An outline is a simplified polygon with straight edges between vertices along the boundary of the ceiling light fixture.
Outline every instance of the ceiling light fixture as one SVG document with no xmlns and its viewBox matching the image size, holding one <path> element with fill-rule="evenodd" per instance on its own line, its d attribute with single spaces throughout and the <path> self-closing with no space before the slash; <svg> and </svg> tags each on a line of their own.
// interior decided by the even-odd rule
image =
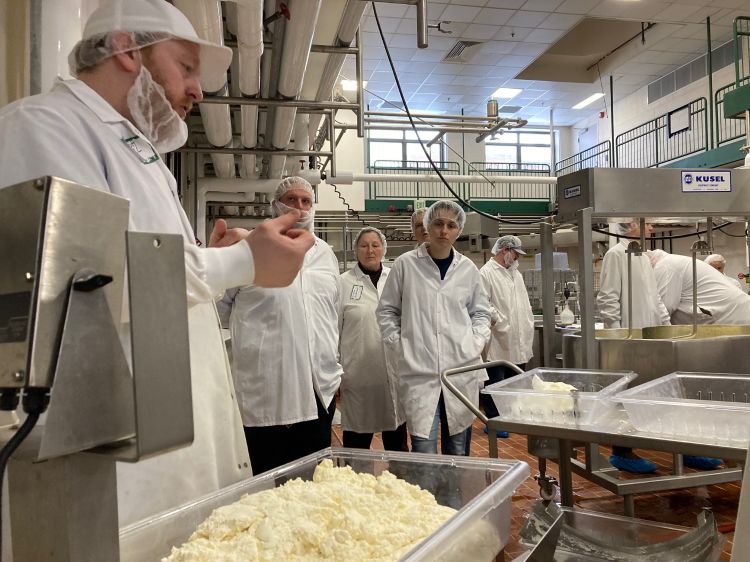
<svg viewBox="0 0 750 562">
<path fill-rule="evenodd" d="M 341 86 L 344 91 L 357 91 L 357 80 L 352 80 L 345 79 L 341 81 Z M 362 86 L 364 89 L 368 83 L 367 81 L 363 81 Z"/>
<path fill-rule="evenodd" d="M 522 89 L 512 88 L 505 88 L 501 87 L 494 92 L 491 97 L 499 99 L 510 99 L 522 92 Z"/>
<path fill-rule="evenodd" d="M 581 109 L 589 105 L 595 101 L 604 97 L 605 93 L 598 92 L 588 97 L 572 107 L 574 110 Z"/>
</svg>

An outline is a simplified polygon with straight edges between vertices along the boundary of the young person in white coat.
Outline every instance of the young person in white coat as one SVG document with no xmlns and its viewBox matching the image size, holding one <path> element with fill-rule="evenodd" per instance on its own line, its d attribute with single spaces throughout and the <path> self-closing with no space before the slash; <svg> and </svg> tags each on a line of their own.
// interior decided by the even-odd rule
<svg viewBox="0 0 750 562">
<path fill-rule="evenodd" d="M 184 238 L 187 284 L 186 293 L 189 309 L 190 356 L 195 437 L 192 445 L 133 464 L 119 463 L 117 467 L 119 520 L 121 527 L 251 476 L 238 410 L 232 395 L 231 379 L 213 298 L 229 287 L 253 283 L 265 286 L 283 286 L 293 280 L 313 237 L 298 230 L 282 235 L 297 219 L 289 216 L 267 224 L 252 233 L 220 225 L 212 236 L 211 245 L 228 247 L 200 248 L 179 200 L 176 182 L 160 155 L 181 146 L 187 139 L 186 115 L 202 98 L 201 82 L 214 82 L 226 72 L 232 55 L 231 49 L 202 40 L 179 9 L 162 0 L 111 0 L 95 11 L 87 22 L 81 39 L 69 56 L 71 72 L 77 79 L 58 81 L 49 93 L 22 99 L 0 109 L 0 185 L 5 186 L 46 175 L 53 175 L 127 198 L 130 202 L 130 230 L 179 234 Z"/>
<path fill-rule="evenodd" d="M 466 218 L 463 209 L 452 201 L 436 201 L 423 216 L 430 241 L 399 257 L 394 264 L 382 293 L 377 312 L 378 320 L 387 351 L 398 357 L 399 398 L 403 403 L 413 452 L 437 453 L 438 429 L 442 427 L 442 450 L 444 454 L 465 455 L 466 431 L 473 421 L 475 415 L 441 384 L 440 375 L 444 370 L 480 363 L 482 352 L 489 338 L 490 314 L 487 298 L 482 288 L 478 269 L 471 261 L 454 250 L 453 245 L 462 230 Z M 486 371 L 482 369 L 453 376 L 456 386 L 478 406 L 481 385 L 487 378 Z"/>
<path fill-rule="evenodd" d="M 623 238 L 606 252 L 602 264 L 600 280 L 600 289 L 597 295 L 597 306 L 605 328 L 628 328 L 631 324 L 628 315 L 628 255 L 625 250 L 632 239 Z M 669 315 L 659 296 L 654 273 L 644 248 L 644 254 L 631 256 L 632 282 L 632 328 L 639 328 L 669 324 Z M 618 469 L 634 473 L 653 473 L 657 468 L 654 463 L 636 455 L 630 447 L 613 447 L 609 462 Z M 612 223 L 615 234 L 636 238 L 640 236 L 640 224 L 638 220 L 621 219 L 622 222 Z M 646 223 L 645 237 L 650 237 L 653 231 L 650 224 Z"/>
<path fill-rule="evenodd" d="M 338 261 L 327 242 L 315 237 L 314 246 L 308 250 L 299 273 L 289 287 L 268 289 L 252 286 L 229 290 L 218 306 L 224 322 L 229 320 L 232 342 L 232 374 L 253 470 L 256 475 L 330 446 L 332 421 L 336 406 L 335 394 L 339 387 L 342 371 L 338 358 L 339 333 L 338 318 L 340 286 Z M 279 216 L 299 211 L 302 215 L 296 226 L 312 232 L 314 220 L 313 189 L 304 178 L 290 177 L 280 182 L 272 201 L 272 215 Z"/>
<path fill-rule="evenodd" d="M 341 275 L 341 294 L 339 318 L 340 344 L 340 359 L 343 369 L 340 391 L 344 447 L 369 449 L 374 433 L 382 432 L 382 439 L 385 450 L 408 451 L 406 427 L 403 411 L 398 401 L 397 386 L 394 369 L 386 355 L 375 312 L 390 270 L 381 263 L 387 249 L 385 236 L 378 228 L 364 227 L 357 235 L 355 245 L 357 265 Z"/>
<path fill-rule="evenodd" d="M 523 278 L 518 269 L 518 259 L 520 255 L 525 255 L 520 238 L 510 235 L 499 237 L 492 249 L 493 257 L 479 270 L 483 287 L 489 297 L 491 314 L 491 336 L 485 352 L 486 361 L 505 360 L 515 364 L 523 370 L 528 360 L 533 356 L 534 320 L 532 310 Z M 504 366 L 487 368 L 489 379 L 486 385 L 498 382 L 515 375 L 516 371 Z M 491 418 L 499 415 L 492 398 L 487 395 L 481 395 L 483 407 L 487 416 Z M 508 437 L 507 432 L 498 432 L 498 437 Z"/>
</svg>

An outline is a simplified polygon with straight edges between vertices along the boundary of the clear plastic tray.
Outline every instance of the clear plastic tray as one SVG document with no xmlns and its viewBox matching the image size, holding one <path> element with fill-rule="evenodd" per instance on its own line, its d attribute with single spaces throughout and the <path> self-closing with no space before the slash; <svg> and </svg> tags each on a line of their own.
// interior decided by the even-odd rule
<svg viewBox="0 0 750 562">
<path fill-rule="evenodd" d="M 618 392 L 625 389 L 637 375 L 631 371 L 609 371 L 578 369 L 536 368 L 486 387 L 482 392 L 491 396 L 494 401 L 501 418 L 509 421 L 550 423 L 578 427 L 587 427 L 594 426 L 599 418 L 609 414 L 617 405 L 611 398 Z M 575 387 L 578 392 L 566 391 L 535 391 L 532 386 L 532 379 L 535 375 L 546 382 L 564 382 Z"/>
<path fill-rule="evenodd" d="M 237 501 L 243 495 L 277 487 L 294 478 L 311 479 L 316 466 L 325 459 L 332 459 L 335 466 L 350 466 L 357 472 L 377 475 L 387 470 L 401 478 L 428 490 L 436 496 L 438 503 L 453 507 L 459 511 L 432 534 L 399 560 L 403 561 L 480 562 L 493 560 L 507 542 L 510 531 L 512 494 L 529 474 L 529 466 L 523 462 L 409 453 L 385 452 L 347 449 L 325 449 L 315 454 L 193 501 L 180 507 L 126 527 L 120 531 L 121 562 L 139 562 L 158 561 L 170 553 L 172 546 L 180 546 L 215 508 Z M 486 557 L 470 557 L 476 549 L 485 551 Z M 488 543 L 495 545 L 494 552 L 486 553 Z"/>
<path fill-rule="evenodd" d="M 656 435 L 708 442 L 747 445 L 750 439 L 750 375 L 675 372 L 619 393 L 616 399 L 622 402 L 633 426 L 640 431 Z"/>
</svg>

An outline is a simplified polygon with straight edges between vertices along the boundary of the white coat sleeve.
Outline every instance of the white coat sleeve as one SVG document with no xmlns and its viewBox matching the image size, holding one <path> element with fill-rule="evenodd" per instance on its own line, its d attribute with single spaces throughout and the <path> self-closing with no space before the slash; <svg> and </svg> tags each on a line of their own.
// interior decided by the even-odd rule
<svg viewBox="0 0 750 562">
<path fill-rule="evenodd" d="M 236 297 L 239 292 L 240 288 L 233 288 L 227 290 L 222 298 L 216 301 L 217 310 L 221 322 L 222 328 L 229 330 L 231 314 Z"/>
<path fill-rule="evenodd" d="M 660 303 L 664 308 L 668 317 L 676 311 L 680 304 L 682 293 L 682 283 L 679 276 L 666 264 L 658 264 L 655 268 L 655 273 L 659 298 Z"/>
<path fill-rule="evenodd" d="M 398 260 L 395 263 L 388 276 L 376 310 L 376 314 L 382 337 L 384 342 L 389 345 L 400 342 L 401 336 L 401 321 L 403 286 L 403 269 L 402 262 Z"/>
<path fill-rule="evenodd" d="M 493 328 L 499 319 L 499 313 L 492 301 L 492 282 L 490 276 L 491 274 L 483 267 L 480 271 L 480 276 L 482 287 L 488 300 L 491 318 L 491 325 Z"/>
<path fill-rule="evenodd" d="M 490 325 L 491 319 L 490 304 L 478 275 L 475 281 L 468 308 L 469 315 L 471 319 L 472 329 L 478 355 L 480 354 L 490 339 Z"/>
<path fill-rule="evenodd" d="M 220 248 L 203 248 L 185 243 L 185 259 L 188 306 L 213 300 L 229 288 L 252 285 L 254 278 L 254 263 L 252 251 L 246 242 L 241 241 L 231 246 Z"/>
<path fill-rule="evenodd" d="M 605 328 L 621 328 L 621 315 L 622 265 L 619 259 L 611 252 L 607 252 L 604 257 L 601 270 L 600 283 L 600 289 L 597 296 L 597 303 L 600 315 L 605 325 Z"/>
</svg>

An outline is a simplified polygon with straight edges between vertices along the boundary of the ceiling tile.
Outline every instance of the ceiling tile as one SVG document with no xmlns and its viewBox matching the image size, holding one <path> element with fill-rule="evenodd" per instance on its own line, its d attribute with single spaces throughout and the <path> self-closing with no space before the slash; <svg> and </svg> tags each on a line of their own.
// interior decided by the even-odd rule
<svg viewBox="0 0 750 562">
<path fill-rule="evenodd" d="M 446 7 L 441 16 L 440 19 L 445 21 L 462 22 L 472 22 L 480 10 L 479 7 L 456 5 L 451 4 Z"/>
<path fill-rule="evenodd" d="M 572 14 L 562 14 L 554 13 L 556 14 L 551 14 L 538 26 L 543 29 L 566 30 L 570 29 L 583 18 L 581 16 Z"/>
<path fill-rule="evenodd" d="M 554 12 L 557 7 L 564 1 L 562 0 L 529 0 L 520 8 L 523 10 L 539 11 L 550 12 Z"/>
<path fill-rule="evenodd" d="M 389 48 L 393 47 L 400 48 L 412 48 L 416 47 L 415 35 L 397 34 L 393 34 L 388 41 Z M 378 41 L 380 44 L 380 39 L 378 35 Z"/>
<path fill-rule="evenodd" d="M 389 50 L 391 57 L 394 61 L 410 61 L 414 54 L 417 49 L 399 48 L 389 47 Z"/>
<path fill-rule="evenodd" d="M 538 26 L 541 22 L 545 20 L 548 14 L 543 12 L 517 11 L 511 18 L 506 25 L 532 28 Z"/>
<path fill-rule="evenodd" d="M 580 14 L 586 14 L 599 4 L 601 0 L 565 0 L 562 4 L 558 6 L 556 11 L 559 13 Z"/>
<path fill-rule="evenodd" d="M 417 49 L 414 54 L 411 60 L 413 61 L 436 62 L 440 61 L 445 57 L 445 52 L 432 49 Z"/>
<path fill-rule="evenodd" d="M 686 17 L 700 9 L 700 6 L 681 5 L 675 3 L 660 12 L 653 17 L 653 20 L 657 22 L 678 22 L 683 21 L 684 17 Z"/>
<path fill-rule="evenodd" d="M 407 6 L 398 4 L 382 3 L 383 2 L 377 4 L 377 10 L 379 18 L 387 17 L 398 18 L 402 18 L 405 14 L 407 10 Z"/>
<path fill-rule="evenodd" d="M 487 2 L 487 0 L 453 0 L 452 4 L 467 6 L 480 7 L 484 6 Z"/>
<path fill-rule="evenodd" d="M 515 12 L 512 10 L 503 9 L 483 8 L 478 14 L 475 19 L 476 22 L 492 25 L 503 25 L 510 19 Z"/>
<path fill-rule="evenodd" d="M 486 76 L 495 69 L 493 66 L 478 65 L 470 64 L 465 65 L 461 65 L 459 73 L 462 76 Z"/>
<path fill-rule="evenodd" d="M 395 30 L 396 33 L 409 35 L 412 37 L 413 45 L 416 46 L 416 20 L 410 19 L 402 19 L 399 24 Z"/>
<path fill-rule="evenodd" d="M 433 74 L 437 74 L 450 75 L 454 76 L 458 74 L 457 66 L 461 66 L 456 64 L 448 63 L 438 63 L 433 71 Z"/>
<path fill-rule="evenodd" d="M 531 28 L 517 27 L 507 25 L 502 27 L 494 37 L 495 40 L 502 41 L 508 41 L 519 42 L 525 40 L 533 30 Z"/>
<path fill-rule="evenodd" d="M 498 8 L 511 9 L 519 9 L 527 0 L 488 0 L 486 7 Z"/>
<path fill-rule="evenodd" d="M 482 76 L 472 75 L 460 75 L 454 77 L 453 85 L 470 86 L 474 86 L 478 84 L 483 78 Z"/>
<path fill-rule="evenodd" d="M 521 45 L 521 43 L 504 41 L 498 41 L 494 40 L 488 42 L 483 45 L 482 50 L 483 53 L 489 53 L 506 54 L 510 53 L 514 50 L 516 46 Z"/>
<path fill-rule="evenodd" d="M 549 45 L 544 43 L 538 43 L 525 42 L 521 43 L 518 43 L 512 51 L 512 54 L 517 55 L 525 55 L 535 57 L 545 52 L 549 47 Z"/>
<path fill-rule="evenodd" d="M 401 21 L 400 19 L 394 18 L 379 17 L 379 20 L 384 33 L 394 33 Z M 378 29 L 376 21 L 374 17 L 367 17 L 362 19 L 361 30 L 378 34 Z"/>
<path fill-rule="evenodd" d="M 530 42 L 545 43 L 553 44 L 561 37 L 565 34 L 565 30 L 558 30 L 536 29 L 527 35 L 526 41 Z"/>
<path fill-rule="evenodd" d="M 446 84 L 450 84 L 454 77 L 453 75 L 439 74 L 431 73 L 425 80 L 424 84 L 433 84 L 437 85 Z"/>
<path fill-rule="evenodd" d="M 477 40 L 488 40 L 492 38 L 497 31 L 497 27 L 492 25 L 474 24 L 470 24 L 462 34 L 462 39 Z"/>
</svg>

